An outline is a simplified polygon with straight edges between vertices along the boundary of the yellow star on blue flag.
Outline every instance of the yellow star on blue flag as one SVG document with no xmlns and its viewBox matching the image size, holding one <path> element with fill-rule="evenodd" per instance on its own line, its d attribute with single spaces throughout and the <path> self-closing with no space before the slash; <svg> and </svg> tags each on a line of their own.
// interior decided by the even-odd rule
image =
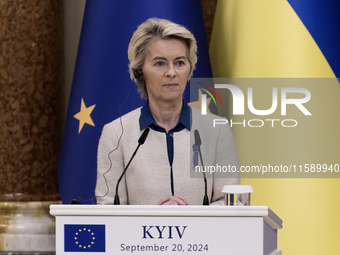
<svg viewBox="0 0 340 255">
<path fill-rule="evenodd" d="M 74 115 L 74 119 L 75 118 L 79 120 L 79 127 L 78 134 L 80 133 L 85 123 L 92 126 L 96 126 L 95 125 L 90 115 L 94 109 L 96 105 L 93 105 L 87 108 L 84 101 L 82 97 L 81 102 L 81 111 Z"/>
<path fill-rule="evenodd" d="M 202 91 L 200 90 L 198 91 L 199 95 L 198 93 L 198 99 L 197 101 L 193 101 L 188 104 L 199 109 L 203 108 L 202 107 Z M 209 107 L 211 102 L 211 98 L 209 98 L 211 97 L 207 98 L 207 105 L 206 103 L 207 107 L 207 112 L 211 112 Z"/>
</svg>

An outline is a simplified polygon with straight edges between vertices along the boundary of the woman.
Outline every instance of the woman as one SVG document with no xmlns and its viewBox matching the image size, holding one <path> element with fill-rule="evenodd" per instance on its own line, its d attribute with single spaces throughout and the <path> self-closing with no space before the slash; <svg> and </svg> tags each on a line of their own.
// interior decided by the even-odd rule
<svg viewBox="0 0 340 255">
<path fill-rule="evenodd" d="M 117 181 L 122 173 L 137 145 L 137 141 L 144 130 L 149 127 L 150 131 L 145 143 L 141 146 L 119 185 L 120 204 L 146 204 L 175 205 L 202 204 L 205 191 L 205 183 L 202 172 L 194 178 L 189 172 L 194 170 L 196 153 L 193 133 L 195 129 L 199 130 L 202 141 L 202 152 L 205 165 L 234 166 L 238 167 L 238 160 L 232 135 L 229 126 L 216 127 L 213 131 L 211 125 L 214 115 L 209 115 L 202 119 L 199 110 L 188 106 L 183 100 L 183 95 L 187 82 L 191 77 L 197 61 L 197 46 L 194 36 L 184 27 L 163 19 L 152 18 L 140 25 L 131 38 L 128 50 L 131 77 L 137 84 L 141 96 L 148 99 L 145 105 L 104 126 L 98 149 L 98 168 L 96 192 L 97 202 L 101 204 L 113 204 Z M 207 177 L 207 193 L 211 204 L 223 204 L 223 196 L 221 190 L 224 184 L 239 184 L 238 173 L 230 178 L 224 175 L 219 179 L 212 175 Z"/>
</svg>

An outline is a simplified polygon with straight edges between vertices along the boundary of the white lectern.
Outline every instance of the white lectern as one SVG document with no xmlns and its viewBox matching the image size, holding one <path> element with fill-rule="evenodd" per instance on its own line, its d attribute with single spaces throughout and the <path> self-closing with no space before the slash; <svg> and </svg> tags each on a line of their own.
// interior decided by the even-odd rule
<svg viewBox="0 0 340 255">
<path fill-rule="evenodd" d="M 115 205 L 50 205 L 50 213 L 56 217 L 56 255 L 67 255 L 83 253 L 116 255 L 120 254 L 143 255 L 181 254 L 186 255 L 222 255 L 226 254 L 237 255 L 278 255 L 283 253 L 277 249 L 277 230 L 282 228 L 282 220 L 267 207 L 263 206 L 137 206 Z"/>
</svg>

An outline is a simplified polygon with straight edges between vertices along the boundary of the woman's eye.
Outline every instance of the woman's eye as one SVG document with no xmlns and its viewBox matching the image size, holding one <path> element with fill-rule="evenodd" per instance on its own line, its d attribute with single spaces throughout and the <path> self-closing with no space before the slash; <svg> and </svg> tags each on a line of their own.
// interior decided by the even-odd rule
<svg viewBox="0 0 340 255">
<path fill-rule="evenodd" d="M 178 66 L 184 66 L 185 64 L 185 62 L 181 60 L 182 61 L 177 61 L 176 64 Z"/>
<path fill-rule="evenodd" d="M 162 61 L 159 61 L 154 64 L 157 66 L 163 66 L 166 64 Z"/>
</svg>

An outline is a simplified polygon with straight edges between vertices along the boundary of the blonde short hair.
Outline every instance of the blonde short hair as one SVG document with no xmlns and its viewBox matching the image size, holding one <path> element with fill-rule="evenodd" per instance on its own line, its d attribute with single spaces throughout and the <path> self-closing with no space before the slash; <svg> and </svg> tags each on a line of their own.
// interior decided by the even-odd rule
<svg viewBox="0 0 340 255">
<path fill-rule="evenodd" d="M 148 46 L 150 43 L 160 39 L 177 39 L 182 40 L 186 43 L 187 47 L 187 58 L 189 62 L 190 66 L 190 71 L 189 75 L 188 80 L 190 79 L 194 71 L 197 60 L 197 44 L 194 36 L 189 30 L 182 26 L 178 24 L 172 22 L 168 20 L 156 18 L 150 18 L 140 25 L 134 33 L 130 41 L 128 49 L 129 67 L 130 75 L 131 79 L 135 81 L 138 87 L 138 91 L 141 95 L 142 98 L 148 98 L 146 86 L 144 80 L 136 79 L 134 75 L 135 70 L 143 68 L 144 64 L 148 51 Z"/>
</svg>

